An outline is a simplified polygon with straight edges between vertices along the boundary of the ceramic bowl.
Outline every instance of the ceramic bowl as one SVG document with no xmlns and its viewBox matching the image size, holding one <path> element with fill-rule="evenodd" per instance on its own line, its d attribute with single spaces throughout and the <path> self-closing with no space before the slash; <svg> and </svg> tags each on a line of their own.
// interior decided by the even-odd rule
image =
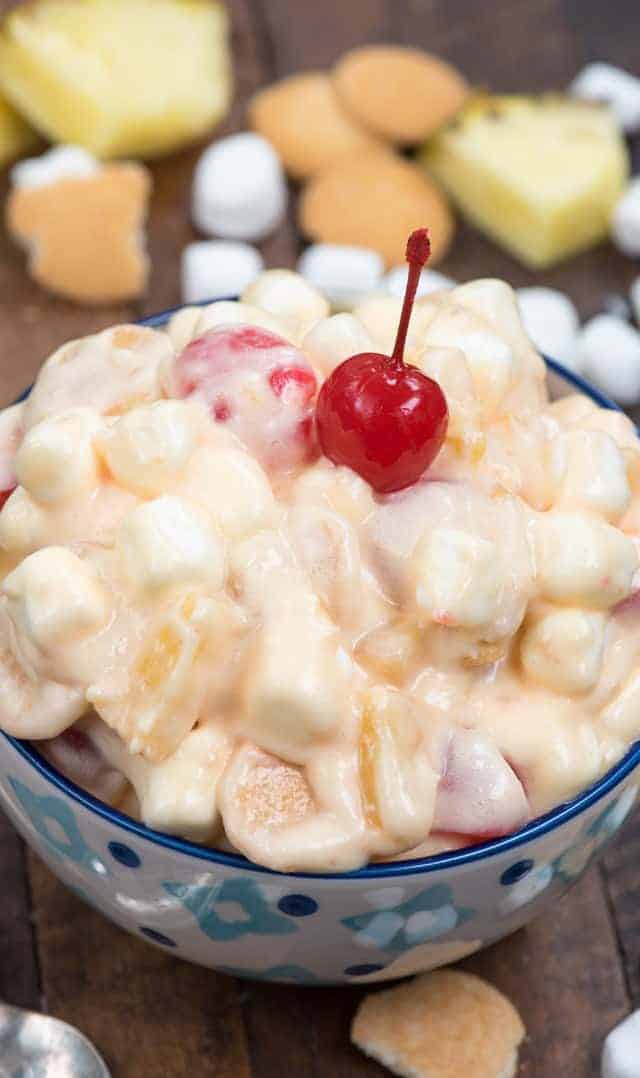
<svg viewBox="0 0 640 1078">
<path fill-rule="evenodd" d="M 243 977 L 315 985 L 389 980 L 447 964 L 502 938 L 555 904 L 616 832 L 632 808 L 640 786 L 640 741 L 595 785 L 509 837 L 428 858 L 373 865 L 351 873 L 336 875 L 277 874 L 237 856 L 209 849 L 153 831 L 99 802 L 58 774 L 31 745 L 0 734 L 0 802 L 22 836 L 66 885 L 122 928 L 190 961 Z M 580 390 L 602 405 L 613 406 L 589 385 L 549 360 L 549 370 L 560 389 Z M 165 315 L 150 324 L 162 325 Z"/>
</svg>

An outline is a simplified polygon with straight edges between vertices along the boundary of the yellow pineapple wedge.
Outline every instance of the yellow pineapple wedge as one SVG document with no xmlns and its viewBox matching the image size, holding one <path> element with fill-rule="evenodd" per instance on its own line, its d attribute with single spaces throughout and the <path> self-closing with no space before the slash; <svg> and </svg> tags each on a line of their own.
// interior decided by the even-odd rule
<svg viewBox="0 0 640 1078">
<path fill-rule="evenodd" d="M 38 145 L 38 137 L 17 112 L 0 95 L 0 167 L 31 151 Z"/>
<path fill-rule="evenodd" d="M 232 86 L 226 10 L 212 0 L 33 0 L 8 14 L 0 30 L 0 85 L 6 96 L 37 129 L 54 141 L 80 144 L 100 158 L 124 156 L 151 157 L 168 152 L 210 130 L 228 111 Z"/>
<path fill-rule="evenodd" d="M 610 114 L 605 108 L 555 95 L 535 97 L 476 95 L 453 121 L 426 144 L 419 155 L 424 167 L 441 183 L 467 218 L 528 266 L 542 269 L 598 242 L 607 235 L 612 209 L 626 182 L 630 166 L 626 146 Z"/>
</svg>

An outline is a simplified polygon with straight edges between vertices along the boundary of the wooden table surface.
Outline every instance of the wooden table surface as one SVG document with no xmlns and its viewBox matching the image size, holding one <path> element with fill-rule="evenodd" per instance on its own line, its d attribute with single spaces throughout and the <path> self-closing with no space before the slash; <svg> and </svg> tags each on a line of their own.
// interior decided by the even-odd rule
<svg viewBox="0 0 640 1078">
<path fill-rule="evenodd" d="M 23 847 L 5 818 L 0 817 L 0 1000 L 43 1009 L 80 1027 L 102 1051 L 116 1078 L 205 1078 L 268 1078 L 285 1070 L 292 1078 L 337 1078 L 386 1074 L 349 1046 L 349 1021 L 362 992 L 357 989 L 309 989 L 240 982 L 176 960 L 123 933 L 77 900 Z M 606 59 L 640 73 L 637 47 L 640 13 L 637 0 L 373 0 L 227 0 L 232 17 L 237 92 L 232 113 L 222 133 L 243 128 L 246 99 L 260 85 L 293 71 L 330 65 L 344 49 L 363 42 L 390 41 L 424 46 L 457 63 L 472 82 L 507 92 L 562 88 L 586 60 Z M 640 998 L 640 819 L 637 815 L 605 857 L 547 917 L 462 964 L 494 981 L 520 1007 L 529 1035 L 521 1056 L 520 1076 L 531 1078 L 583 1078 L 597 1074 L 603 1036 Z M 30 382 L 41 361 L 64 340 L 179 303 L 179 253 L 193 235 L 188 216 L 190 179 L 198 149 L 154 164 L 154 188 L 149 231 L 153 269 L 148 297 L 139 306 L 94 310 L 75 307 L 44 295 L 25 275 L 22 256 L 5 237 L 0 237 L 0 403 L 7 403 Z M 624 293 L 639 268 L 606 245 L 535 279 L 569 291 L 585 317 L 599 312 L 607 295 Z M 533 276 L 470 229 L 460 227 L 453 251 L 441 268 L 461 281 L 478 276 L 500 275 L 516 285 L 533 282 Z M 293 265 L 301 243 L 291 220 L 263 247 L 268 266 Z"/>
</svg>

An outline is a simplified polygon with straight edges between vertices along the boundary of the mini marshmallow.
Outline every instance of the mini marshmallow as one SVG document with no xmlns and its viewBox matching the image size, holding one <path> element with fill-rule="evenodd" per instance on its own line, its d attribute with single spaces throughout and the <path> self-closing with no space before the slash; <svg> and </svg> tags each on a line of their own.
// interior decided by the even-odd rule
<svg viewBox="0 0 640 1078">
<path fill-rule="evenodd" d="M 402 305 L 402 301 L 396 296 L 379 294 L 367 297 L 354 309 L 353 314 L 365 327 L 375 345 L 375 349 L 390 356 L 395 342 Z M 423 346 L 424 330 L 433 314 L 416 304 L 410 319 L 407 340 L 407 352 Z"/>
<path fill-rule="evenodd" d="M 3 581 L 2 590 L 7 599 L 9 615 L 20 632 L 44 654 L 62 644 L 93 634 L 103 627 L 108 617 L 110 606 L 107 593 L 94 567 L 66 548 L 50 546 L 31 554 Z"/>
<path fill-rule="evenodd" d="M 301 344 L 302 350 L 306 353 L 314 367 L 326 377 L 342 362 L 349 357 L 363 352 L 372 351 L 374 347 L 372 339 L 362 323 L 351 314 L 343 312 L 317 322 L 305 336 Z"/>
<path fill-rule="evenodd" d="M 305 611 L 305 603 L 283 605 L 276 616 L 267 616 L 258 635 L 255 659 L 248 679 L 242 731 L 260 747 L 290 762 L 299 763 L 305 761 L 308 750 L 316 740 L 325 738 L 341 720 L 345 683 L 339 667 L 336 642 L 329 634 L 327 625 L 320 615 L 315 618 L 311 601 Z"/>
<path fill-rule="evenodd" d="M 267 477 L 257 461 L 241 449 L 204 447 L 197 450 L 190 461 L 181 486 L 182 494 L 201 505 L 224 534 L 233 539 L 243 538 L 268 525 L 275 510 L 275 500 Z"/>
<path fill-rule="evenodd" d="M 265 270 L 244 291 L 241 296 L 242 303 L 253 304 L 286 323 L 294 334 L 296 342 L 300 341 L 315 323 L 329 315 L 329 306 L 323 295 L 300 275 L 288 270 Z"/>
<path fill-rule="evenodd" d="M 23 487 L 18 486 L 11 494 L 0 512 L 0 548 L 5 551 L 25 555 L 31 553 L 46 543 L 48 527 L 47 515 Z"/>
<path fill-rule="evenodd" d="M 46 186 L 67 178 L 82 178 L 95 174 L 100 168 L 98 161 L 82 147 L 73 145 L 59 145 L 37 157 L 25 159 L 14 165 L 10 172 L 11 184 L 16 187 L 35 187 Z"/>
<path fill-rule="evenodd" d="M 636 1010 L 626 1018 L 611 1031 L 605 1039 L 602 1056 L 602 1078 L 638 1078 L 638 1065 L 640 1058 L 640 1010 Z"/>
<path fill-rule="evenodd" d="M 192 217 L 197 227 L 207 235 L 218 235 L 224 238 L 244 240 L 260 240 L 275 230 L 285 213 L 287 200 L 286 184 L 278 156 L 270 143 L 260 135 L 244 132 L 216 141 L 206 149 L 197 163 L 194 175 L 192 194 Z"/>
<path fill-rule="evenodd" d="M 632 257 L 640 257 L 640 176 L 631 180 L 625 192 L 619 200 L 614 208 L 611 220 L 611 233 L 613 241 L 623 253 Z"/>
<path fill-rule="evenodd" d="M 201 307 L 186 306 L 180 309 L 173 314 L 166 328 L 166 332 L 176 352 L 181 352 L 196 335 L 196 326 L 202 314 Z"/>
<path fill-rule="evenodd" d="M 629 294 L 634 320 L 635 318 L 636 323 L 640 324 L 640 276 L 634 280 L 631 286 Z"/>
<path fill-rule="evenodd" d="M 596 685 L 600 675 L 604 648 L 605 619 L 602 614 L 576 609 L 560 609 L 542 616 L 526 629 L 521 642 L 521 659 L 524 670 L 532 680 L 558 693 L 581 693 L 589 691 Z"/>
<path fill-rule="evenodd" d="M 187 734 L 174 753 L 160 763 L 152 765 L 138 757 L 129 757 L 128 764 L 129 775 L 138 796 L 142 816 L 147 826 L 198 842 L 212 841 L 219 822 L 218 785 L 230 755 L 230 740 L 212 723 L 205 723 Z"/>
<path fill-rule="evenodd" d="M 259 326 L 291 342 L 293 335 L 291 329 L 284 320 L 273 315 L 257 306 L 247 302 L 227 301 L 221 300 L 206 306 L 199 314 L 190 339 L 200 336 L 206 331 L 219 325 L 234 324 L 245 324 Z"/>
<path fill-rule="evenodd" d="M 433 270 L 425 269 L 420 272 L 416 296 L 419 297 L 456 286 L 456 282 L 448 276 Z M 402 299 L 405 292 L 408 274 L 408 268 L 405 264 L 393 268 L 386 274 L 381 283 L 383 290 L 390 295 Z"/>
<path fill-rule="evenodd" d="M 579 319 L 577 310 L 567 295 L 555 289 L 540 287 L 521 288 L 516 293 L 521 317 L 525 331 L 538 351 L 558 361 L 571 369 L 576 369 L 576 340 L 579 329 Z"/>
<path fill-rule="evenodd" d="M 183 251 L 181 268 L 182 280 L 182 298 L 185 303 L 196 303 L 206 300 L 236 296 L 242 292 L 246 287 L 264 268 L 264 262 L 258 250 L 247 243 L 227 241 L 203 241 L 188 245 Z"/>
<path fill-rule="evenodd" d="M 214 588 L 223 586 L 225 573 L 225 552 L 222 540 L 200 511 L 183 499 L 175 496 L 166 495 L 137 507 L 124 518 L 117 539 L 117 546 L 132 583 L 140 592 L 152 592 L 171 585 L 204 581 Z"/>
<path fill-rule="evenodd" d="M 605 296 L 602 304 L 603 308 L 603 312 L 624 321 L 630 321 L 632 316 L 632 312 L 629 301 L 622 295 L 614 293 L 610 293 Z"/>
<path fill-rule="evenodd" d="M 186 401 L 162 400 L 152 404 L 133 409 L 116 421 L 100 440 L 100 448 L 114 478 L 119 485 L 143 497 L 152 497 L 161 493 L 184 469 L 195 446 L 198 412 Z"/>
<path fill-rule="evenodd" d="M 503 399 L 513 381 L 516 365 L 514 353 L 508 342 L 499 335 L 473 311 L 460 306 L 454 308 L 446 307 L 436 315 L 426 328 L 424 343 L 429 346 L 437 346 L 460 349 L 464 354 L 473 379 L 477 397 L 484 411 L 492 413 Z"/>
<path fill-rule="evenodd" d="M 378 253 L 368 248 L 327 243 L 311 245 L 302 254 L 297 265 L 297 272 L 326 296 L 334 307 L 347 308 L 357 303 L 364 295 L 375 290 L 380 283 L 384 267 L 383 260 Z"/>
<path fill-rule="evenodd" d="M 569 90 L 571 95 L 588 101 L 603 102 L 609 106 L 621 128 L 629 134 L 640 130 L 640 80 L 622 69 L 606 63 L 595 62 L 586 65 L 570 85 Z"/>
<path fill-rule="evenodd" d="M 616 528 L 595 517 L 582 513 L 560 512 L 556 510 L 540 514 L 533 520 L 533 534 L 536 562 L 536 578 L 541 594 L 549 600 L 563 604 L 587 606 L 598 609 L 608 608 L 630 595 L 633 575 L 638 567 L 638 557 L 632 540 Z"/>
<path fill-rule="evenodd" d="M 585 324 L 578 336 L 577 345 L 578 366 L 607 394 L 622 405 L 631 405 L 640 400 L 640 333 L 627 323 L 607 315 L 598 315 Z"/>
<path fill-rule="evenodd" d="M 495 618 L 504 581 L 496 544 L 471 534 L 453 528 L 434 528 L 419 544 L 414 557 L 414 573 L 416 581 L 416 599 L 418 606 L 436 623 L 452 627 L 476 628 L 492 624 Z"/>
<path fill-rule="evenodd" d="M 97 482 L 97 460 L 94 449 L 94 439 L 101 426 L 100 418 L 89 408 L 79 407 L 62 412 L 37 424 L 27 432 L 15 458 L 16 474 L 20 483 L 39 503 L 54 504 L 63 501 L 80 490 L 88 488 Z"/>
<path fill-rule="evenodd" d="M 631 493 L 627 476 L 626 462 L 614 439 L 606 432 L 594 430 L 571 430 L 562 435 L 565 463 L 564 474 L 556 502 L 564 507 L 582 508 L 599 514 L 609 521 L 616 521 L 623 515 L 630 503 Z"/>
</svg>

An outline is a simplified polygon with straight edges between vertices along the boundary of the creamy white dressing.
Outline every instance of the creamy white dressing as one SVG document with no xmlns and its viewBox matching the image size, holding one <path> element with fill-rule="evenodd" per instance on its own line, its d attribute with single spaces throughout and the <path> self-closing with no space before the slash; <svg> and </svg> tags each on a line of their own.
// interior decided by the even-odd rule
<svg viewBox="0 0 640 1078">
<path fill-rule="evenodd" d="M 139 812 L 146 824 L 202 842 L 239 849 L 254 860 L 280 870 L 349 870 L 372 859 L 461 845 L 508 832 L 578 791 L 609 767 L 640 734 L 640 602 L 635 602 L 640 522 L 640 445 L 630 422 L 579 398 L 548 403 L 541 361 L 522 332 L 511 290 L 500 282 L 480 281 L 421 300 L 412 325 L 411 359 L 443 383 L 452 417 L 446 444 L 426 477 L 405 492 L 379 497 L 357 475 L 318 456 L 301 462 L 299 441 L 293 441 L 300 400 L 269 396 L 263 356 L 255 366 L 250 438 L 242 442 L 243 425 L 215 422 L 201 398 L 165 400 L 177 391 L 170 334 L 120 326 L 62 348 L 43 368 L 27 406 L 0 416 L 0 467 L 6 488 L 21 480 L 0 513 L 0 725 L 14 735 L 40 740 L 53 762 L 99 796 Z M 372 298 L 353 316 L 315 322 L 306 359 L 321 380 L 360 338 L 381 349 L 391 334 L 398 307 Z M 291 326 L 291 298 L 270 296 L 268 316 Z M 238 400 L 237 371 L 216 372 L 221 391 Z M 181 345 L 208 325 L 206 312 L 181 328 Z M 241 322 L 251 308 L 226 304 L 226 323 Z M 264 448 L 277 420 L 277 460 Z M 243 358 L 243 386 L 251 374 L 251 354 Z"/>
</svg>

